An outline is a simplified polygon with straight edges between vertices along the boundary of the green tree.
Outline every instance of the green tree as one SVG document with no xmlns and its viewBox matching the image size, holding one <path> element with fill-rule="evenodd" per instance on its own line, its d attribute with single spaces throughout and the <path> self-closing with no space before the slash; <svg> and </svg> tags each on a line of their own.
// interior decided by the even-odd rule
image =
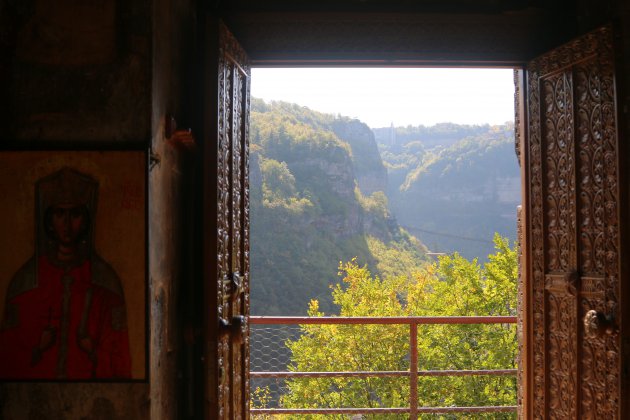
<svg viewBox="0 0 630 420">
<path fill-rule="evenodd" d="M 379 278 L 353 260 L 339 265 L 343 282 L 332 287 L 333 301 L 339 309 L 338 316 L 429 316 L 514 315 L 516 299 L 517 254 L 505 238 L 495 235 L 494 240 L 496 251 L 482 267 L 477 260 L 469 261 L 457 254 L 441 257 L 438 263 L 427 266 L 410 276 Z M 303 325 L 301 338 L 286 342 L 292 353 L 291 370 L 298 371 L 400 371 L 409 369 L 409 334 L 407 326 L 385 325 Z M 419 327 L 419 370 L 514 369 L 517 345 L 514 325 L 428 325 Z M 280 399 L 283 407 L 408 407 L 409 386 L 407 377 L 393 378 L 372 378 L 300 378 L 287 380 L 287 393 Z M 459 376 L 441 377 L 420 376 L 418 391 L 420 406 L 451 406 L 514 405 L 516 397 L 516 385 L 514 376 Z M 308 312 L 308 316 L 323 316 L 317 301 L 312 300 Z M 511 413 L 479 415 L 474 418 L 515 418 Z M 373 418 L 386 419 L 407 418 L 403 415 L 379 415 Z M 299 417 L 317 419 L 325 417 L 312 415 Z M 440 418 L 458 418 L 453 415 Z"/>
<path fill-rule="evenodd" d="M 272 198 L 281 199 L 285 199 L 295 195 L 296 194 L 295 179 L 285 162 L 281 162 L 271 159 L 264 159 L 261 163 L 261 171 L 263 175 L 263 194 Z"/>
<path fill-rule="evenodd" d="M 430 298 L 421 299 L 407 298 L 413 314 L 438 316 L 516 315 L 517 251 L 509 246 L 507 239 L 495 235 L 494 241 L 496 253 L 488 256 L 488 261 L 482 267 L 476 259 L 470 261 L 457 254 L 440 258 L 439 263 L 434 267 L 428 283 Z M 516 368 L 517 339 L 515 325 L 440 325 L 419 327 L 419 367 L 429 370 L 510 369 Z M 421 405 L 465 406 L 514 405 L 516 398 L 516 381 L 514 376 L 461 376 L 457 377 L 422 377 L 419 383 L 419 401 Z M 491 414 L 485 418 L 513 418 L 513 414 Z"/>
</svg>

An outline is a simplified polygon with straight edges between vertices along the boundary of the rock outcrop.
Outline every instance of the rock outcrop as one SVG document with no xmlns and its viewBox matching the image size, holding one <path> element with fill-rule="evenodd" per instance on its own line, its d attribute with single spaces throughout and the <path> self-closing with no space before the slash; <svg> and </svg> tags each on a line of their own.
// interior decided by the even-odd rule
<svg viewBox="0 0 630 420">
<path fill-rule="evenodd" d="M 350 145 L 352 152 L 352 160 L 358 185 L 363 194 L 369 195 L 377 191 L 381 191 L 385 192 L 387 187 L 387 171 L 382 162 L 381 158 L 373 132 L 367 125 L 356 119 L 338 119 L 333 122 L 332 127 L 335 134 L 342 140 Z"/>
</svg>

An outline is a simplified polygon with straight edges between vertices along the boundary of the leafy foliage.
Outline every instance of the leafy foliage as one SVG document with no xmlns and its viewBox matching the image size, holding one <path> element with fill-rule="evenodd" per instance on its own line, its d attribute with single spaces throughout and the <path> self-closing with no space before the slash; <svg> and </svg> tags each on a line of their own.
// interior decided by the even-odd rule
<svg viewBox="0 0 630 420">
<path fill-rule="evenodd" d="M 359 265 L 355 259 L 338 266 L 344 283 L 332 287 L 332 296 L 340 316 L 364 316 L 387 317 L 397 316 L 516 315 L 517 254 L 505 238 L 496 235 L 494 241 L 496 252 L 488 257 L 489 261 L 482 265 L 475 260 L 470 261 L 457 254 L 441 257 L 437 263 L 415 272 L 411 280 L 404 276 L 380 278 L 372 275 L 366 266 Z M 409 327 L 392 325 L 303 325 L 301 338 L 286 342 L 293 355 L 290 369 L 297 371 L 396 371 L 409 370 Z M 426 370 L 502 369 L 515 368 L 516 342 L 514 325 L 428 325 L 419 327 L 419 369 Z M 373 378 L 296 378 L 288 380 L 288 392 L 280 399 L 283 407 L 408 407 L 409 386 L 407 378 Z M 420 406 L 451 406 L 514 405 L 516 396 L 515 377 L 451 376 L 420 376 L 418 391 Z M 307 315 L 316 317 L 323 316 L 317 300 L 311 300 Z M 474 418 L 515 418 L 511 413 L 480 415 Z M 379 414 L 377 418 L 405 418 L 404 416 Z M 314 415 L 299 417 L 317 419 L 325 417 Z"/>
</svg>

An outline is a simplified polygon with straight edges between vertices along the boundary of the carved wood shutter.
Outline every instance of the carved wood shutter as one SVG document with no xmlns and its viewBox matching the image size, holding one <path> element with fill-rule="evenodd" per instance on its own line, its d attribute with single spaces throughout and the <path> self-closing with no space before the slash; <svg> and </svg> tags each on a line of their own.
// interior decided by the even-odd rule
<svg viewBox="0 0 630 420">
<path fill-rule="evenodd" d="M 249 189 L 248 176 L 249 142 L 250 70 L 247 57 L 243 49 L 224 24 L 218 22 L 209 32 L 207 42 L 210 46 L 218 44 L 218 55 L 214 54 L 209 59 L 206 101 L 217 100 L 216 108 L 211 106 L 204 116 L 208 144 L 204 145 L 204 172 L 206 224 L 204 231 L 205 255 L 206 303 L 205 313 L 208 317 L 206 351 L 208 361 L 207 384 L 208 402 L 206 419 L 248 419 L 249 393 L 249 334 L 247 320 L 249 313 Z M 217 78 L 211 78 L 215 67 L 217 72 Z"/>
<path fill-rule="evenodd" d="M 527 64 L 525 75 L 527 122 L 527 139 L 525 143 L 525 208 L 527 244 L 527 285 L 531 305 L 528 320 L 528 359 L 524 364 L 530 367 L 527 378 L 528 411 L 534 419 L 621 419 L 626 413 L 621 413 L 621 366 L 620 329 L 621 325 L 620 196 L 620 163 L 612 28 L 605 27 L 546 54 Z"/>
</svg>

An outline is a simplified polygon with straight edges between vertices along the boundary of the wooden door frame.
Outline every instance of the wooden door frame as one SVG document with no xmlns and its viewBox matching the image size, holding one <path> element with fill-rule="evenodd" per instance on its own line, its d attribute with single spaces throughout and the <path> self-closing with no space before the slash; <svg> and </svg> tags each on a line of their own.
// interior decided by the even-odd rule
<svg viewBox="0 0 630 420">
<path fill-rule="evenodd" d="M 514 122 L 515 138 L 515 152 L 519 166 L 521 182 L 521 205 L 514 209 L 517 220 L 515 227 L 518 233 L 519 251 L 518 259 L 519 271 L 518 299 L 519 311 L 524 307 L 523 316 L 519 320 L 519 348 L 521 361 L 517 369 L 517 375 L 520 381 L 517 396 L 521 403 L 520 407 L 523 419 L 530 418 L 531 406 L 531 374 L 530 369 L 532 365 L 530 352 L 531 344 L 530 317 L 532 312 L 527 309 L 531 303 L 530 283 L 527 269 L 530 258 L 527 243 L 528 231 L 525 211 L 529 202 L 528 189 L 526 184 L 527 164 L 527 153 L 523 153 L 527 146 L 527 124 L 524 92 L 526 86 L 524 64 L 517 66 L 508 66 L 503 63 L 486 63 L 482 68 L 494 68 L 513 69 L 515 86 L 514 105 L 515 118 Z M 411 68 L 479 68 L 478 63 L 473 64 L 463 61 L 446 65 L 442 62 L 431 62 L 419 61 L 412 65 L 404 66 Z M 321 68 L 348 67 L 350 62 L 346 61 L 317 61 L 315 66 Z M 376 67 L 383 68 L 401 68 L 393 64 L 376 66 L 373 61 L 352 61 L 354 68 Z M 313 66 L 314 62 L 295 61 L 286 63 L 282 67 L 304 68 Z M 271 66 L 267 62 L 253 61 L 251 68 L 281 67 L 277 65 Z"/>
<path fill-rule="evenodd" d="M 200 342 L 197 347 L 201 355 L 195 379 L 196 385 L 194 411 L 209 419 L 220 417 L 241 418 L 239 406 L 247 413 L 248 389 L 248 350 L 247 323 L 249 267 L 248 213 L 244 210 L 249 208 L 247 150 L 249 102 L 249 75 L 247 57 L 220 18 L 204 13 L 201 17 L 200 51 L 197 69 L 201 81 L 198 95 L 199 105 L 195 119 L 202 140 L 200 146 L 200 168 L 197 175 L 198 184 L 196 190 L 200 198 L 196 206 L 200 223 L 195 242 L 199 244 L 197 288 L 196 304 L 202 312 Z M 238 369 L 231 368 L 230 362 L 235 360 Z"/>
<path fill-rule="evenodd" d="M 525 216 L 525 279 L 528 295 L 526 321 L 528 325 L 525 390 L 531 398 L 526 399 L 528 417 L 554 414 L 562 418 L 575 416 L 624 418 L 628 415 L 627 330 L 623 322 L 628 320 L 627 248 L 628 232 L 627 171 L 623 158 L 628 147 L 623 140 L 624 111 L 620 105 L 624 99 L 620 84 L 618 32 L 614 25 L 605 25 L 559 46 L 531 61 L 522 76 L 523 130 L 523 197 L 531 213 Z M 564 405 L 565 398 L 561 391 L 575 389 L 575 402 Z M 596 313 L 599 324 L 598 331 L 586 320 L 590 313 Z M 567 160 L 568 176 L 564 179 L 558 163 Z M 564 216 L 560 209 L 576 224 L 562 223 Z M 568 121 L 566 135 L 561 130 L 561 121 Z M 554 204 L 549 198 L 564 198 Z M 560 238 L 567 238 L 563 246 Z"/>
<path fill-rule="evenodd" d="M 295 61 L 283 61 L 282 66 L 293 67 L 305 67 L 314 66 L 323 68 L 346 67 L 351 63 L 353 67 L 359 68 L 364 67 L 376 67 L 375 61 L 354 60 L 350 61 L 309 61 L 297 60 Z M 517 135 L 516 133 L 525 133 L 526 127 L 526 120 L 522 117 L 515 117 L 515 133 L 516 138 L 515 149 L 519 162 L 521 173 L 521 191 L 522 201 L 521 205 L 525 207 L 524 171 L 523 154 L 518 150 L 525 150 L 526 135 Z M 405 67 L 418 68 L 438 67 L 465 68 L 480 68 L 479 62 L 470 63 L 466 61 L 456 62 L 450 62 L 446 66 L 444 62 L 424 61 L 414 61 L 413 64 L 407 61 Z M 529 404 L 524 403 L 529 401 L 529 382 L 526 378 L 530 376 L 525 367 L 529 364 L 523 364 L 518 367 L 518 376 L 524 380 L 524 384 L 521 385 L 523 402 L 523 413 L 527 413 Z M 504 63 L 496 63 L 492 62 L 484 64 L 484 68 L 512 68 L 515 72 L 515 84 L 517 83 L 516 74 L 523 74 L 523 65 L 515 66 L 509 66 Z M 523 97 L 517 93 L 515 97 L 514 110 L 516 115 L 525 115 L 524 103 L 518 101 Z M 273 66 L 268 62 L 252 61 L 251 67 L 279 67 L 275 62 Z M 522 247 L 520 259 L 524 261 L 528 258 L 527 247 Z M 397 68 L 401 65 L 391 64 L 379 64 L 378 67 L 385 68 Z M 519 296 L 519 302 L 529 302 L 529 294 L 525 293 L 523 297 Z M 530 348 L 526 339 L 522 346 L 524 350 Z M 524 325 L 524 332 L 529 324 L 523 319 Z M 527 276 L 522 276 L 520 281 L 524 281 Z M 514 208 L 515 214 L 518 209 Z M 523 235 L 523 240 L 527 235 Z"/>
<path fill-rule="evenodd" d="M 516 153 L 520 168 L 521 188 L 521 207 L 518 215 L 517 226 L 519 246 L 519 279 L 517 301 L 518 299 L 519 321 L 518 330 L 520 364 L 518 368 L 519 389 L 517 391 L 522 418 L 527 419 L 531 418 L 531 403 L 532 399 L 531 372 L 532 363 L 531 344 L 532 337 L 531 324 L 532 307 L 531 286 L 531 276 L 528 270 L 532 256 L 529 250 L 529 227 L 527 213 L 530 201 L 529 190 L 527 183 L 529 163 L 527 148 L 528 130 L 526 104 L 526 73 L 523 67 L 514 70 L 515 80 L 515 141 Z"/>
<path fill-rule="evenodd" d="M 398 60 L 390 55 L 382 59 L 374 58 L 358 57 L 348 54 L 349 58 L 341 58 L 332 54 L 330 59 L 321 58 L 311 59 L 297 54 L 278 57 L 271 54 L 268 58 L 263 55 L 251 60 L 251 67 L 339 67 L 343 66 L 364 67 L 464 67 L 511 68 L 515 69 L 515 121 L 516 151 L 521 169 L 521 187 L 522 205 L 525 210 L 529 204 L 528 188 L 526 184 L 528 162 L 526 154 L 518 151 L 525 151 L 527 142 L 527 115 L 524 95 L 526 84 L 524 67 L 527 60 L 534 58 L 530 53 L 518 60 L 497 60 L 495 56 L 486 61 L 475 58 L 459 59 L 455 56 L 438 58 L 434 56 L 425 59 L 420 57 L 402 57 Z M 532 257 L 528 251 L 527 241 L 529 225 L 525 222 L 522 229 L 520 264 L 523 268 L 520 281 L 523 291 L 518 295 L 519 303 L 525 308 L 522 329 L 523 334 L 519 342 L 524 357 L 518 371 L 521 379 L 519 398 L 522 402 L 523 418 L 530 418 L 531 414 L 532 393 L 531 370 L 533 364 L 531 348 L 532 333 L 531 328 L 532 306 L 530 288 L 531 273 L 527 272 Z M 627 319 L 630 309 L 626 309 L 621 315 L 623 319 Z M 204 320 L 204 330 L 208 335 L 208 320 Z M 207 62 L 214 63 L 217 59 L 211 56 Z M 523 214 L 520 220 L 527 220 L 527 215 Z M 209 85 L 209 92 L 215 92 L 213 87 Z M 212 337 L 206 337 L 206 342 L 212 341 Z M 212 129 L 211 125 L 206 125 L 206 129 Z M 215 105 L 207 104 L 213 110 Z M 228 27 L 232 26 L 228 18 Z M 210 252 L 206 257 L 213 257 Z M 626 196 L 622 192 L 621 199 Z M 620 181 L 626 181 L 621 176 Z"/>
</svg>

